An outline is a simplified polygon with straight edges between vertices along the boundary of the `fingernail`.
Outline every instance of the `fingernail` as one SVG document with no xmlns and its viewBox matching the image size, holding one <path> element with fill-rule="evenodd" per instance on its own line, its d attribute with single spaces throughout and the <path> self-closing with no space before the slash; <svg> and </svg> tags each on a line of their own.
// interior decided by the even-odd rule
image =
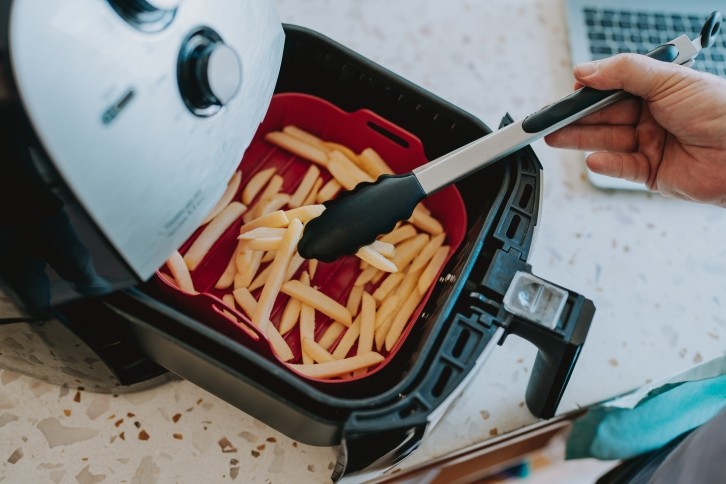
<svg viewBox="0 0 726 484">
<path fill-rule="evenodd" d="M 598 68 L 598 62 L 585 62 L 574 67 L 575 75 L 579 78 L 585 78 L 590 76 L 596 73 Z"/>
</svg>

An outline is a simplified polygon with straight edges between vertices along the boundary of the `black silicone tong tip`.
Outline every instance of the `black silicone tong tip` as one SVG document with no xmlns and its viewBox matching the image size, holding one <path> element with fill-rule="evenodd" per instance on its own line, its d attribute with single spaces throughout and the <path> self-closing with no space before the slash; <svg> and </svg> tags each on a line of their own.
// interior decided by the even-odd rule
<svg viewBox="0 0 726 484">
<path fill-rule="evenodd" d="M 362 246 L 370 244 L 380 235 L 390 232 L 398 221 L 408 219 L 419 202 L 425 198 L 426 194 L 412 172 L 404 175 L 383 175 L 375 183 L 366 182 L 358 184 L 353 190 L 341 193 L 336 199 L 324 203 L 326 210 L 318 217 L 308 222 L 298 246 L 299 255 L 307 259 L 315 259 L 325 262 L 331 262 L 342 256 L 355 254 Z"/>
<path fill-rule="evenodd" d="M 721 26 L 722 16 L 719 11 L 713 11 L 702 27 L 700 35 L 701 37 L 701 44 L 702 48 L 708 48 L 713 45 L 720 31 Z"/>
</svg>

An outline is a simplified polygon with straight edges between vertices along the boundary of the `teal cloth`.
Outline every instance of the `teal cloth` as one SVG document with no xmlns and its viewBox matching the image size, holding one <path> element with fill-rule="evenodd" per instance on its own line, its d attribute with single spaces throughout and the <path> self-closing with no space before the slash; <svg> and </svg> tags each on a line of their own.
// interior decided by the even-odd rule
<svg viewBox="0 0 726 484">
<path fill-rule="evenodd" d="M 661 447 L 680 435 L 701 425 L 717 414 L 726 404 L 726 374 L 716 377 L 678 383 L 666 384 L 651 391 L 632 408 L 603 405 L 590 410 L 587 414 L 574 422 L 566 444 L 566 459 L 572 459 L 591 457 L 604 460 L 613 460 L 630 458 Z"/>
</svg>

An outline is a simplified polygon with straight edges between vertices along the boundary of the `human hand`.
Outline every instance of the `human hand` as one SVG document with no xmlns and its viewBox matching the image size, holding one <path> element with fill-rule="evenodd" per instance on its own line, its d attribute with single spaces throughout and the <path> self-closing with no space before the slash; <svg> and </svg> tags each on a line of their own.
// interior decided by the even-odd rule
<svg viewBox="0 0 726 484">
<path fill-rule="evenodd" d="M 685 67 L 655 60 L 642 55 L 621 54 L 601 61 L 585 63 L 575 67 L 576 88 L 587 86 L 597 89 L 622 89 L 636 96 L 624 100 L 605 108 L 551 134 L 544 139 L 550 146 L 594 151 L 587 159 L 587 165 L 593 172 L 643 183 L 649 188 L 663 195 L 726 207 L 726 80 Z"/>
</svg>

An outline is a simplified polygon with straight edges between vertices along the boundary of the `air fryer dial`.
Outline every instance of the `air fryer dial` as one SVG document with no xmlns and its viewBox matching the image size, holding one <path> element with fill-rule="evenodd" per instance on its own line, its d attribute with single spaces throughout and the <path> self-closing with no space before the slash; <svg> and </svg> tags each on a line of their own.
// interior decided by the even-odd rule
<svg viewBox="0 0 726 484">
<path fill-rule="evenodd" d="M 239 90 L 242 82 L 242 68 L 240 59 L 235 50 L 223 42 L 220 36 L 213 30 L 205 27 L 194 32 L 185 39 L 179 54 L 177 75 L 180 92 L 185 103 L 191 112 L 200 117 L 211 116 L 232 99 Z"/>
</svg>

